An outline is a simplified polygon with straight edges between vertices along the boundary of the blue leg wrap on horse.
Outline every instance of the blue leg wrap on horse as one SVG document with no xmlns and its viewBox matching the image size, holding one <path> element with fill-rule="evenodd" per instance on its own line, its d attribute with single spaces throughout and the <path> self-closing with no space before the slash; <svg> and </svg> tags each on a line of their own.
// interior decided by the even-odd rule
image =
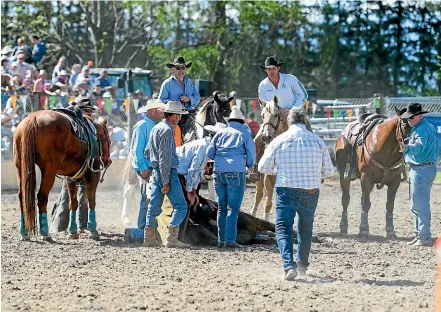
<svg viewBox="0 0 441 312">
<path fill-rule="evenodd" d="M 96 223 L 95 210 L 89 209 L 88 214 L 88 222 L 87 227 L 89 231 L 96 231 Z"/>
<path fill-rule="evenodd" d="M 70 233 L 77 233 L 77 229 L 76 214 L 77 211 L 75 210 L 71 210 L 70 213 L 70 222 L 69 229 Z"/>
<path fill-rule="evenodd" d="M 21 212 L 20 217 L 20 234 L 22 238 L 26 238 L 28 237 L 28 233 L 25 228 L 24 217 L 24 216 Z"/>
<path fill-rule="evenodd" d="M 48 226 L 47 213 L 42 213 L 40 214 L 39 215 L 39 220 L 40 230 L 40 234 L 43 236 L 47 236 L 49 232 L 48 230 Z"/>
</svg>

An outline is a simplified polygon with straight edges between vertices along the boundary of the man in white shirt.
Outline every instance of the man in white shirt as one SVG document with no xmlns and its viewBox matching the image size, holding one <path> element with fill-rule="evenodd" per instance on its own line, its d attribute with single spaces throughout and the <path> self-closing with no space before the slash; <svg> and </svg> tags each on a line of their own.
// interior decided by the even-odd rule
<svg viewBox="0 0 441 312">
<path fill-rule="evenodd" d="M 304 275 L 309 264 L 309 257 L 312 240 L 314 217 L 320 193 L 319 189 L 323 178 L 332 175 L 334 168 L 326 144 L 319 136 L 307 130 L 305 125 L 306 115 L 304 108 L 291 108 L 288 118 L 289 129 L 277 137 L 270 143 L 260 161 L 258 167 L 259 171 L 266 174 L 276 175 L 276 233 L 277 242 L 283 262 L 286 280 L 293 280 L 298 273 Z M 295 263 L 293 257 L 293 224 L 296 213 L 298 217 L 298 245 Z"/>
</svg>

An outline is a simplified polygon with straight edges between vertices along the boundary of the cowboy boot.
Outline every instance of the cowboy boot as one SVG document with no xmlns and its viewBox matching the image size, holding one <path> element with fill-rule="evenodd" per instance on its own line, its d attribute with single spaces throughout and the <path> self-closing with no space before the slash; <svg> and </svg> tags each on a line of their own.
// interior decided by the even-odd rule
<svg viewBox="0 0 441 312">
<path fill-rule="evenodd" d="M 156 238 L 155 231 L 157 230 L 153 227 L 146 227 L 144 230 L 144 245 L 148 247 L 160 247 L 163 245 L 157 241 Z"/>
<path fill-rule="evenodd" d="M 191 247 L 191 245 L 183 243 L 178 240 L 179 231 L 179 227 L 173 226 L 169 226 L 167 229 L 167 234 L 165 247 L 172 248 L 176 247 L 179 248 L 187 248 Z"/>
</svg>

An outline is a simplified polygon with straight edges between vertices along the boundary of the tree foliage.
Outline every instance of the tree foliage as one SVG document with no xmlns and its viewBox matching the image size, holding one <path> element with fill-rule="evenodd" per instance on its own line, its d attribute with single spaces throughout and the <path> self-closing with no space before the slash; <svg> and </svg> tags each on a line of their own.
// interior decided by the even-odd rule
<svg viewBox="0 0 441 312">
<path fill-rule="evenodd" d="M 2 45 L 15 43 L 16 39 L 34 33 L 39 34 L 48 43 L 49 65 L 53 65 L 61 55 L 66 55 L 69 65 L 93 60 L 97 67 L 138 67 L 151 69 L 158 78 L 154 85 L 156 90 L 160 83 L 169 73 L 164 64 L 180 53 L 194 62 L 188 73 L 192 78 L 213 80 L 217 88 L 224 90 L 238 90 L 240 97 L 256 97 L 258 84 L 266 75 L 258 65 L 269 55 L 275 55 L 284 62 L 281 71 L 296 75 L 308 88 L 317 88 L 321 97 L 365 97 L 379 92 L 388 95 L 432 95 L 441 93 L 440 57 L 441 53 L 441 9 L 439 3 L 411 0 L 406 2 L 362 1 L 319 1 L 312 6 L 295 1 L 112 1 L 32 1 L 2 1 Z"/>
</svg>

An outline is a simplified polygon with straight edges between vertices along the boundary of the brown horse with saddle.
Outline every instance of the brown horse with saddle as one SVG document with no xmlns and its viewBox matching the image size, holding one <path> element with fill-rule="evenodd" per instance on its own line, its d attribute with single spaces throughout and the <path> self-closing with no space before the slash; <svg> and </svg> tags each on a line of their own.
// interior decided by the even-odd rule
<svg viewBox="0 0 441 312">
<path fill-rule="evenodd" d="M 105 169 L 111 164 L 110 155 L 110 147 L 111 143 L 105 120 L 96 123 L 89 118 L 83 118 L 80 108 L 73 104 L 71 109 L 60 109 L 56 111 L 45 110 L 32 113 L 21 121 L 15 132 L 14 139 L 14 161 L 17 169 L 18 193 L 21 214 L 20 225 L 20 232 L 22 240 L 29 240 L 30 232 L 36 233 L 36 172 L 35 165 L 39 166 L 41 173 L 41 184 L 37 195 L 38 203 L 40 233 L 44 240 L 51 240 L 48 230 L 47 213 L 48 195 L 54 184 L 56 174 L 68 177 L 68 186 L 70 206 L 70 234 L 77 234 L 76 219 L 76 212 L 78 205 L 76 197 L 77 186 L 76 181 L 86 179 L 89 206 L 88 227 L 92 238 L 98 238 L 95 217 L 95 195 L 97 186 L 100 180 L 100 172 Z M 80 104 L 91 106 L 90 100 L 87 100 Z"/>
<path fill-rule="evenodd" d="M 347 210 L 350 199 L 350 182 L 358 178 L 361 182 L 362 196 L 361 201 L 362 209 L 359 230 L 359 235 L 365 239 L 369 234 L 368 212 L 371 206 L 370 195 L 375 183 L 380 190 L 384 185 L 388 185 L 386 208 L 386 228 L 387 238 L 392 239 L 396 238 L 393 221 L 394 200 L 401 181 L 401 174 L 404 164 L 404 156 L 401 146 L 404 146 L 404 140 L 409 134 L 411 129 L 407 122 L 400 117 L 405 109 L 400 111 L 396 110 L 396 115 L 389 118 L 378 114 L 371 115 L 367 114 L 360 116 L 359 120 L 348 124 L 336 142 L 336 163 L 340 176 L 340 184 L 342 191 L 342 200 L 343 210 L 340 225 L 340 232 L 346 235 L 348 231 L 348 219 Z"/>
</svg>

